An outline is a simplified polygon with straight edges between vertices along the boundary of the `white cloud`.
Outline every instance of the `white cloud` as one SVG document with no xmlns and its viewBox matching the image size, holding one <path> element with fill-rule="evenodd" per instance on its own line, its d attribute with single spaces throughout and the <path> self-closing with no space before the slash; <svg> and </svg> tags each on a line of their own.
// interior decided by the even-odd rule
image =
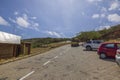
<svg viewBox="0 0 120 80">
<path fill-rule="evenodd" d="M 9 17 L 9 20 L 14 23 L 15 23 L 17 22 L 13 19 Z"/>
<path fill-rule="evenodd" d="M 107 8 L 103 7 L 101 9 L 102 12 L 107 12 Z"/>
<path fill-rule="evenodd" d="M 67 36 L 62 33 L 60 33 L 61 36 L 65 38 Z"/>
<path fill-rule="evenodd" d="M 86 0 L 89 2 L 101 2 L 103 0 Z"/>
<path fill-rule="evenodd" d="M 111 27 L 107 25 L 108 26 L 101 26 L 95 29 L 97 31 L 101 30 L 108 29 Z"/>
<path fill-rule="evenodd" d="M 14 15 L 17 15 L 20 14 L 16 11 L 15 10 Z"/>
<path fill-rule="evenodd" d="M 30 13 L 28 9 L 25 8 L 24 10 L 26 13 Z"/>
<path fill-rule="evenodd" d="M 31 19 L 37 19 L 37 17 L 31 17 Z"/>
<path fill-rule="evenodd" d="M 28 18 L 27 14 L 23 14 L 23 18 L 26 20 L 28 20 Z"/>
<path fill-rule="evenodd" d="M 40 25 L 38 23 L 34 23 L 33 26 L 38 27 Z"/>
<path fill-rule="evenodd" d="M 92 18 L 94 19 L 99 18 L 104 18 L 106 16 L 103 12 L 102 14 L 93 14 Z"/>
<path fill-rule="evenodd" d="M 80 13 L 82 14 L 83 17 L 85 14 L 85 12 Z"/>
<path fill-rule="evenodd" d="M 20 29 L 21 28 L 26 28 L 33 29 L 37 31 L 41 31 L 39 29 L 39 23 L 33 21 L 33 19 L 26 14 L 22 14 L 22 16 L 16 17 L 16 19 L 9 18 L 10 21 L 18 25 Z M 37 17 L 32 17 L 35 19 L 37 19 Z"/>
<path fill-rule="evenodd" d="M 109 14 L 108 17 L 108 21 L 115 22 L 120 22 L 120 15 L 116 14 Z"/>
<path fill-rule="evenodd" d="M 0 25 L 9 26 L 11 25 L 4 19 L 4 18 L 0 16 Z"/>
<path fill-rule="evenodd" d="M 32 24 L 33 27 L 31 27 L 37 31 L 41 31 L 39 29 L 39 24 L 34 22 Z"/>
<path fill-rule="evenodd" d="M 16 23 L 20 26 L 26 28 L 30 25 L 30 23 L 22 17 L 17 17 L 16 19 Z"/>
<path fill-rule="evenodd" d="M 98 14 L 93 14 L 92 18 L 95 19 L 95 18 L 99 18 L 101 16 Z"/>
<path fill-rule="evenodd" d="M 102 19 L 103 18 L 106 16 L 106 15 L 104 13 L 100 15 Z"/>
<path fill-rule="evenodd" d="M 119 3 L 117 2 L 113 2 L 110 6 L 109 10 L 108 8 L 109 11 L 114 10 L 118 8 L 119 8 Z"/>
<path fill-rule="evenodd" d="M 59 38 L 62 37 L 61 34 L 62 33 L 58 33 L 54 31 L 46 31 L 47 34 L 51 36 L 55 36 Z"/>
<path fill-rule="evenodd" d="M 22 27 L 27 28 L 31 25 L 28 19 L 28 18 L 27 14 L 22 14 L 22 18 L 21 16 L 17 17 L 16 16 L 16 20 L 14 20 L 10 18 L 9 17 L 10 21 L 11 21 Z"/>
</svg>

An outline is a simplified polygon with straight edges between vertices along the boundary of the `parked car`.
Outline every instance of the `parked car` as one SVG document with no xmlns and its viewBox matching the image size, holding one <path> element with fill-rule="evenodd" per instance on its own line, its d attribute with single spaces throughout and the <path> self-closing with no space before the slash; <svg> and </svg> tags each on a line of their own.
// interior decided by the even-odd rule
<svg viewBox="0 0 120 80">
<path fill-rule="evenodd" d="M 115 60 L 116 58 L 116 62 L 120 67 L 120 48 L 119 48 L 116 53 Z"/>
<path fill-rule="evenodd" d="M 85 50 L 89 50 L 88 51 L 95 49 L 98 49 L 100 45 L 103 41 L 104 40 L 92 40 L 88 41 L 82 45 L 87 49 Z"/>
<path fill-rule="evenodd" d="M 109 43 L 111 42 L 107 43 L 102 43 L 98 50 L 98 54 L 100 58 L 104 59 L 108 57 L 112 57 L 115 58 L 116 52 L 119 47 L 120 47 L 120 43 L 115 42 L 117 43 L 111 43 L 113 42 Z"/>
<path fill-rule="evenodd" d="M 71 47 L 78 47 L 79 46 L 79 42 L 71 42 Z"/>
<path fill-rule="evenodd" d="M 73 38 L 71 42 L 71 47 L 78 47 L 79 45 L 79 39 L 77 38 Z"/>
</svg>

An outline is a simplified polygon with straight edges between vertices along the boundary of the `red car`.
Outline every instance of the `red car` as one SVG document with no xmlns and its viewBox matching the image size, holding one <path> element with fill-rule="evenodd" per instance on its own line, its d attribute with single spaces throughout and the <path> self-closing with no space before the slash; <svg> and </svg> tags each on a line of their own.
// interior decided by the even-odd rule
<svg viewBox="0 0 120 80">
<path fill-rule="evenodd" d="M 111 57 L 115 58 L 116 52 L 118 48 L 119 50 L 120 46 L 120 43 L 114 42 L 116 43 L 102 43 L 99 48 L 98 51 L 98 53 L 101 59 L 102 58 L 103 59 L 107 57 Z"/>
</svg>

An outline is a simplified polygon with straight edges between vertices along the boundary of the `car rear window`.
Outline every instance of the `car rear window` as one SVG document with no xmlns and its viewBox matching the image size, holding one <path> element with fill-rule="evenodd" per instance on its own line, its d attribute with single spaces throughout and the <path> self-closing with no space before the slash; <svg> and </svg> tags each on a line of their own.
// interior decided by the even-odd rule
<svg viewBox="0 0 120 80">
<path fill-rule="evenodd" d="M 115 45 L 113 44 L 106 44 L 105 47 L 108 48 L 115 48 Z"/>
<path fill-rule="evenodd" d="M 120 49 L 120 44 L 117 44 L 117 48 Z"/>
<path fill-rule="evenodd" d="M 103 42 L 99 40 L 95 40 L 97 41 L 93 41 L 93 43 L 99 44 Z"/>
<path fill-rule="evenodd" d="M 91 41 L 87 41 L 86 43 L 91 43 Z"/>
</svg>

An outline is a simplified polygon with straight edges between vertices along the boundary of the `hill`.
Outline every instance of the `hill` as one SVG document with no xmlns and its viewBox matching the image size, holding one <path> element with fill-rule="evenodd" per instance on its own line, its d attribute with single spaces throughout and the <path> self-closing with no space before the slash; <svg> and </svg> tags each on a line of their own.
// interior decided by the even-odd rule
<svg viewBox="0 0 120 80">
<path fill-rule="evenodd" d="M 79 40 L 84 41 L 92 39 L 100 39 L 107 40 L 112 39 L 116 39 L 120 38 L 120 23 L 119 25 L 113 26 L 112 26 L 108 29 L 101 30 L 97 31 L 92 31 L 82 32 L 77 35 L 76 38 L 81 39 Z"/>
<path fill-rule="evenodd" d="M 25 39 L 21 41 L 24 42 L 30 42 L 31 43 L 33 48 L 46 46 L 48 44 L 54 43 L 61 42 L 69 40 L 68 38 L 53 38 L 47 37 L 49 38 L 39 38 Z"/>
</svg>

